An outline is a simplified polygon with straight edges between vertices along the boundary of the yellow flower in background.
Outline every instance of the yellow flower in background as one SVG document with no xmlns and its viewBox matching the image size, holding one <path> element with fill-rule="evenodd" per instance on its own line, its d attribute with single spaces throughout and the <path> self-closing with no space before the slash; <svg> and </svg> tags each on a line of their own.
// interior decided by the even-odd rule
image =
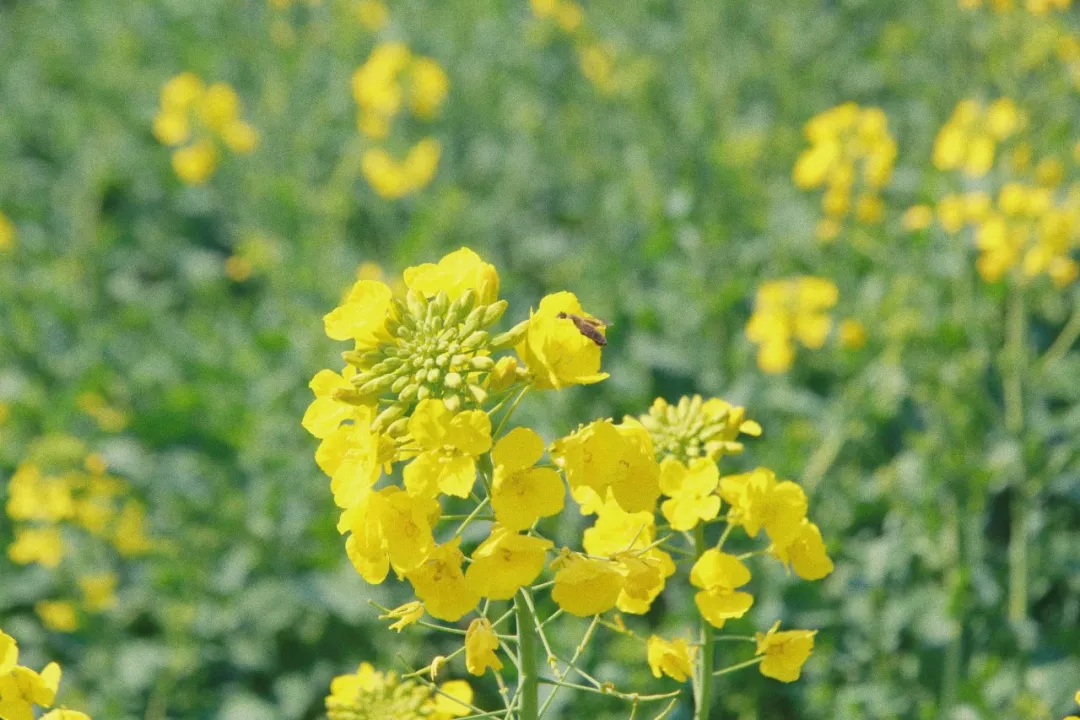
<svg viewBox="0 0 1080 720">
<path fill-rule="evenodd" d="M 194 144 L 174 151 L 172 155 L 172 165 L 176 174 L 183 182 L 194 185 L 204 184 L 213 174 L 218 164 L 218 151 L 212 142 L 208 140 L 203 140 Z"/>
<path fill-rule="evenodd" d="M 759 345 L 757 360 L 759 368 L 768 373 L 784 373 L 792 367 L 795 352 L 794 341 L 798 341 L 807 348 L 819 349 L 824 345 L 833 323 L 827 311 L 837 304 L 838 292 L 836 285 L 828 279 L 816 277 L 800 277 L 764 282 L 757 291 L 754 309 L 745 330 L 749 340 Z"/>
<path fill-rule="evenodd" d="M 518 354 L 533 377 L 535 386 L 542 389 L 560 389 L 571 385 L 597 383 L 607 378 L 609 374 L 600 372 L 601 350 L 606 343 L 604 336 L 604 324 L 584 311 L 575 295 L 566 291 L 544 296 L 537 310 L 530 315 L 525 337 L 516 349 Z"/>
<path fill-rule="evenodd" d="M 552 599 L 566 612 L 579 617 L 588 617 L 603 613 L 615 607 L 624 583 L 624 577 L 617 564 L 611 561 L 588 558 L 579 554 L 570 554 L 559 558 L 550 565 L 556 571 L 554 588 L 551 593 Z"/>
<path fill-rule="evenodd" d="M 390 18 L 388 9 L 384 3 L 377 0 L 360 0 L 356 4 L 356 15 L 361 25 L 366 29 L 373 32 L 380 30 L 387 26 Z"/>
<path fill-rule="evenodd" d="M 736 590 L 750 581 L 752 575 L 744 563 L 734 556 L 715 549 L 709 549 L 699 557 L 691 569 L 690 580 L 692 585 L 700 589 L 695 595 L 695 602 L 704 619 L 715 627 L 722 628 L 727 620 L 742 617 L 753 604 L 753 595 Z"/>
<path fill-rule="evenodd" d="M 65 554 L 64 544 L 59 530 L 55 527 L 45 527 L 41 528 L 20 528 L 16 530 L 14 542 L 9 546 L 7 551 L 10 559 L 17 564 L 26 564 L 37 563 L 52 570 L 58 567 Z"/>
<path fill-rule="evenodd" d="M 404 281 L 408 289 L 417 291 L 428 298 L 433 298 L 445 291 L 450 301 L 458 300 L 469 289 L 477 291 L 478 302 L 485 304 L 492 304 L 498 299 L 499 287 L 499 276 L 494 266 L 485 262 L 473 251 L 467 248 L 462 248 L 444 256 L 438 263 L 427 263 L 407 268 L 403 274 Z"/>
<path fill-rule="evenodd" d="M 861 348 L 866 344 L 867 338 L 867 332 L 865 327 L 858 319 L 848 318 L 841 321 L 838 327 L 838 337 L 841 347 L 848 349 L 857 349 Z"/>
<path fill-rule="evenodd" d="M 254 127 L 240 118 L 240 100 L 234 89 L 226 83 L 217 82 L 207 87 L 199 77 L 188 71 L 167 81 L 160 92 L 160 105 L 152 123 L 152 131 L 156 139 L 165 146 L 175 147 L 171 160 L 174 172 L 185 183 L 196 185 L 206 183 L 216 170 L 220 156 L 217 140 L 232 151 L 241 154 L 248 154 L 254 151 L 259 141 L 258 133 Z"/>
<path fill-rule="evenodd" d="M 659 678 L 665 675 L 679 682 L 685 682 L 693 673 L 693 662 L 694 650 L 684 638 L 676 638 L 670 641 L 656 635 L 651 635 L 647 642 L 647 660 L 654 677 Z"/>
<path fill-rule="evenodd" d="M 466 667 L 469 673 L 478 676 L 484 675 L 488 668 L 498 671 L 502 669 L 503 665 L 496 653 L 499 648 L 499 642 L 490 622 L 485 618 L 477 618 L 471 622 L 466 632 L 465 638 L 466 658 Z"/>
<path fill-rule="evenodd" d="M 409 70 L 409 93 L 410 103 L 413 113 L 418 117 L 425 120 L 430 120 L 436 117 L 445 101 L 449 90 L 449 81 L 442 67 L 431 58 L 419 57 L 414 60 Z"/>
<path fill-rule="evenodd" d="M 467 705 L 473 703 L 474 693 L 468 682 L 463 680 L 450 680 L 439 686 L 440 694 L 433 696 L 432 720 L 449 720 L 474 714 L 472 709 Z"/>
<path fill-rule="evenodd" d="M 39 468 L 34 463 L 26 462 L 21 464 L 12 475 L 8 483 L 8 497 L 5 509 L 8 516 L 14 520 L 37 521 L 53 523 L 72 518 L 75 513 L 75 505 L 70 481 L 64 476 L 43 476 Z"/>
<path fill-rule="evenodd" d="M 471 410 L 455 414 L 448 410 L 442 400 L 426 399 L 421 401 L 408 421 L 408 432 L 422 452 L 404 469 L 403 478 L 406 489 L 412 495 L 434 497 L 440 492 L 462 498 L 467 497 L 476 481 L 476 457 L 491 449 L 491 425 L 489 416 L 482 410 Z"/>
<path fill-rule="evenodd" d="M 932 225 L 934 218 L 933 208 L 926 204 L 912 206 L 906 210 L 901 219 L 901 223 L 904 229 L 910 231 L 919 231 L 924 230 Z"/>
<path fill-rule="evenodd" d="M 78 614 L 74 603 L 70 601 L 46 601 L 37 602 L 34 608 L 35 612 L 41 620 L 45 627 L 54 632 L 69 633 L 75 632 L 79 626 Z"/>
<path fill-rule="evenodd" d="M 93 613 L 103 612 L 114 607 L 117 601 L 115 593 L 118 580 L 117 574 L 110 572 L 105 572 L 91 575 L 86 575 L 79 577 L 77 583 L 83 596 L 83 604 L 87 611 Z"/>
<path fill-rule="evenodd" d="M 6 251 L 14 247 L 16 234 L 14 223 L 7 217 L 4 213 L 0 212 L 0 251 Z"/>
<path fill-rule="evenodd" d="M 660 494 L 659 478 L 660 469 L 654 458 L 653 446 L 647 431 L 640 426 L 616 425 L 610 419 L 596 421 L 555 442 L 551 449 L 551 457 L 564 472 L 572 490 L 585 485 L 604 498 L 609 489 L 617 503 L 628 512 L 653 511 Z"/>
<path fill-rule="evenodd" d="M 392 718 L 396 720 L 449 720 L 471 714 L 467 706 L 453 699 L 433 695 L 433 691 L 418 681 L 410 679 L 402 680 L 394 673 L 383 673 L 375 670 L 373 666 L 365 662 L 360 665 L 356 673 L 335 677 L 330 684 L 330 695 L 325 698 L 328 720 L 356 720 L 360 718 Z M 472 700 L 472 689 L 463 681 L 451 681 L 439 687 L 440 691 L 469 704 Z"/>
<path fill-rule="evenodd" d="M 472 554 L 470 564 L 466 572 L 466 579 L 474 591 L 481 596 L 493 600 L 507 600 L 512 598 L 518 589 L 531 583 L 539 576 L 545 565 L 547 553 L 554 545 L 549 539 L 518 534 L 496 525 L 491 534 Z"/>
<path fill-rule="evenodd" d="M 386 151 L 380 148 L 375 148 L 365 151 L 361 163 L 361 169 L 368 182 L 378 195 L 388 199 L 398 199 L 422 189 L 428 185 L 434 177 L 438 165 L 441 149 L 440 143 L 432 138 L 424 138 L 411 147 L 403 160 L 398 161 Z"/>
<path fill-rule="evenodd" d="M 136 500 L 128 500 L 118 514 L 113 533 L 112 542 L 114 547 L 122 556 L 129 557 L 142 555 L 150 551 L 153 546 L 146 534 L 146 517 L 145 508 L 142 503 Z"/>
<path fill-rule="evenodd" d="M 766 634 L 758 633 L 754 636 L 757 643 L 756 654 L 765 656 L 759 667 L 763 675 L 784 682 L 793 682 L 799 679 L 802 668 L 813 650 L 815 631 L 798 630 L 786 631 L 778 631 L 781 622 L 777 621 Z"/>
<path fill-rule="evenodd" d="M 491 498 L 491 504 L 498 522 L 511 531 L 520 531 L 531 527 L 539 518 L 556 515 L 562 511 L 565 503 L 565 488 L 558 472 L 554 468 L 532 467 L 544 454 L 544 442 L 536 432 L 528 428 L 520 427 L 513 429 L 497 442 L 492 451 L 494 470 Z"/>
<path fill-rule="evenodd" d="M 822 206 L 827 225 L 819 226 L 817 234 L 821 241 L 831 240 L 839 234 L 842 221 L 854 210 L 858 221 L 867 224 L 879 224 L 884 217 L 884 205 L 877 193 L 890 182 L 897 153 L 896 143 L 889 132 L 887 118 L 880 108 L 863 108 L 854 103 L 846 103 L 821 113 L 808 121 L 804 130 L 810 146 L 799 155 L 793 170 L 793 181 L 803 191 L 823 187 Z M 851 201 L 858 189 L 857 201 Z"/>
<path fill-rule="evenodd" d="M 968 176 L 978 178 L 985 176 L 993 166 L 998 144 L 1019 132 L 1026 123 L 1026 118 L 1010 98 L 1001 98 L 986 106 L 976 100 L 965 100 L 957 105 L 951 117 L 941 129 L 936 137 L 933 150 L 933 164 L 940 170 L 961 170 Z"/>
<path fill-rule="evenodd" d="M 800 578 L 810 581 L 820 580 L 830 574 L 835 569 L 827 552 L 818 526 L 804 517 L 799 525 L 798 530 L 788 544 L 782 545 L 774 544 L 770 552 L 783 563 L 793 569 Z"/>
<path fill-rule="evenodd" d="M 339 532 L 351 532 L 346 544 L 346 551 L 355 568 L 369 584 L 382 583 L 391 567 L 400 576 L 418 568 L 436 548 L 432 529 L 441 512 L 439 504 L 434 499 L 411 496 L 400 488 L 391 486 L 368 494 L 343 512 L 338 524 Z"/>
<path fill-rule="evenodd" d="M 470 583 L 466 581 L 462 568 L 464 557 L 459 548 L 460 538 L 455 538 L 449 542 L 439 546 L 432 551 L 424 562 L 415 569 L 405 574 L 412 586 L 416 595 L 423 603 L 428 613 L 437 619 L 454 622 L 475 609 L 480 599 Z"/>
<path fill-rule="evenodd" d="M 701 521 L 711 520 L 718 515 L 720 507 L 720 498 L 714 494 L 719 482 L 719 472 L 715 463 L 709 458 L 699 458 L 692 461 L 688 467 L 674 458 L 666 458 L 661 465 L 660 489 L 669 499 L 664 501 L 661 506 L 662 513 L 674 530 L 683 531 L 691 530 Z"/>
</svg>

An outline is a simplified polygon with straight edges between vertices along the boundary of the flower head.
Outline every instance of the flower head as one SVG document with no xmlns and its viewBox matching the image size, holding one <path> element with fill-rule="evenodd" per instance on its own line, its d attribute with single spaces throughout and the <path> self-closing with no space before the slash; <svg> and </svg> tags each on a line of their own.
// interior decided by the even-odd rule
<svg viewBox="0 0 1080 720">
<path fill-rule="evenodd" d="M 472 675 L 481 676 L 490 668 L 496 671 L 501 670 L 503 666 L 496 653 L 499 647 L 498 639 L 489 620 L 481 617 L 473 620 L 466 632 L 465 638 L 466 658 L 466 668 Z"/>
<path fill-rule="evenodd" d="M 394 609 L 389 611 L 387 614 L 378 616 L 380 620 L 391 619 L 396 621 L 389 626 L 389 628 L 398 632 L 421 619 L 424 614 L 424 608 L 423 603 L 416 601 L 411 601 Z"/>
<path fill-rule="evenodd" d="M 492 452 L 494 471 L 491 501 L 495 516 L 500 524 L 512 531 L 524 530 L 532 526 L 539 518 L 555 515 L 563 510 L 565 499 L 565 488 L 558 472 L 552 468 L 532 467 L 544 454 L 544 443 L 538 434 L 531 429 L 520 427 L 513 429 L 497 442 Z"/>
<path fill-rule="evenodd" d="M 785 682 L 793 682 L 799 679 L 802 667 L 812 652 L 816 631 L 798 630 L 778 631 L 781 622 L 777 621 L 766 634 L 758 633 L 754 636 L 757 643 L 756 654 L 765 656 L 760 665 L 760 670 L 763 675 Z"/>
<path fill-rule="evenodd" d="M 466 580 L 462 567 L 464 556 L 459 548 L 460 538 L 455 539 L 432 550 L 425 561 L 413 570 L 405 574 L 418 598 L 422 600 L 428 613 L 437 619 L 454 622 L 475 608 L 479 601 L 479 595 Z"/>
<path fill-rule="evenodd" d="M 435 549 L 432 529 L 440 514 L 440 505 L 431 498 L 415 497 L 396 487 L 391 486 L 368 494 L 343 512 L 338 525 L 339 531 L 351 533 L 346 543 L 346 551 L 357 570 L 368 583 L 379 584 L 384 580 L 391 566 L 400 575 L 415 571 Z"/>
<path fill-rule="evenodd" d="M 690 578 L 692 585 L 701 589 L 695 596 L 695 601 L 700 612 L 709 623 L 718 628 L 722 628 L 726 620 L 742 617 L 754 602 L 751 594 L 736 590 L 750 581 L 752 575 L 744 563 L 734 556 L 711 548 L 701 555 L 692 568 Z"/>
<path fill-rule="evenodd" d="M 745 408 L 733 405 L 719 398 L 704 399 L 699 395 L 682 397 L 677 404 L 670 404 L 662 398 L 656 398 L 647 414 L 637 419 L 650 433 L 659 460 L 672 457 L 686 463 L 703 456 L 716 461 L 725 455 L 737 454 L 743 452 L 743 444 L 736 439 L 741 433 L 755 437 L 761 434 L 761 427 L 757 422 L 747 419 Z"/>
<path fill-rule="evenodd" d="M 692 530 L 698 522 L 711 520 L 718 515 L 720 507 L 720 498 L 714 494 L 719 482 L 719 472 L 715 463 L 707 458 L 699 458 L 690 463 L 689 467 L 674 458 L 667 458 L 661 465 L 660 487 L 663 494 L 670 498 L 662 503 L 661 510 L 673 529 L 680 531 Z"/>
<path fill-rule="evenodd" d="M 758 364 L 763 371 L 770 373 L 782 373 L 790 369 L 794 358 L 794 340 L 811 349 L 820 349 L 824 344 L 833 324 L 827 311 L 836 304 L 838 297 L 837 286 L 828 279 L 815 277 L 800 277 L 766 282 L 759 289 L 756 296 L 754 311 L 746 327 L 746 334 L 749 340 L 759 345 Z"/>
<path fill-rule="evenodd" d="M 408 422 L 408 433 L 422 452 L 404 469 L 404 480 L 406 488 L 410 494 L 434 498 L 439 492 L 463 498 L 468 496 L 476 480 L 475 457 L 491 449 L 491 424 L 488 414 L 481 410 L 472 410 L 453 414 L 441 400 L 427 399 L 421 401 Z"/>
<path fill-rule="evenodd" d="M 788 545 L 774 545 L 771 553 L 786 565 L 791 567 L 800 578 L 812 581 L 824 578 L 833 571 L 833 564 L 827 553 L 819 527 L 804 517 L 799 524 L 798 531 Z"/>
<path fill-rule="evenodd" d="M 624 577 L 617 563 L 611 561 L 588 558 L 579 554 L 567 554 L 552 563 L 552 569 L 556 570 L 555 584 L 551 594 L 554 601 L 566 612 L 579 617 L 588 617 L 606 612 L 615 606 L 624 583 Z"/>
<path fill-rule="evenodd" d="M 516 349 L 532 376 L 534 386 L 543 389 L 559 389 L 571 385 L 597 383 L 607 378 L 609 374 L 600 372 L 601 349 L 604 344 L 604 324 L 583 310 L 576 296 L 568 292 L 560 292 L 543 297 L 536 312 L 531 314 L 524 338 Z"/>
<path fill-rule="evenodd" d="M 792 481 L 777 481 L 775 474 L 767 468 L 760 467 L 748 473 L 723 477 L 720 482 L 720 494 L 732 507 L 730 512 L 731 522 L 742 526 L 750 537 L 755 537 L 763 528 L 775 546 L 782 548 L 787 547 L 803 532 L 802 521 L 806 517 L 808 502 L 804 490 Z"/>
<path fill-rule="evenodd" d="M 675 638 L 670 641 L 656 635 L 651 635 L 647 643 L 647 653 L 648 663 L 654 677 L 659 678 L 665 675 L 679 682 L 685 682 L 693 673 L 692 661 L 694 654 L 692 649 L 686 640 L 682 638 Z"/>
<path fill-rule="evenodd" d="M 554 546 L 549 539 L 517 534 L 505 528 L 496 526 L 489 537 L 472 554 L 472 561 L 466 573 L 466 579 L 476 593 L 491 600 L 507 600 L 513 597 L 518 589 L 534 581 L 543 569 L 548 551 Z"/>
<path fill-rule="evenodd" d="M 658 465 L 655 461 L 652 443 L 647 431 L 638 425 L 616 425 L 610 420 L 597 420 L 555 443 L 551 450 L 552 459 L 564 470 L 571 489 L 586 485 L 604 499 L 609 489 L 617 503 L 628 512 L 652 511 L 660 494 Z"/>
</svg>

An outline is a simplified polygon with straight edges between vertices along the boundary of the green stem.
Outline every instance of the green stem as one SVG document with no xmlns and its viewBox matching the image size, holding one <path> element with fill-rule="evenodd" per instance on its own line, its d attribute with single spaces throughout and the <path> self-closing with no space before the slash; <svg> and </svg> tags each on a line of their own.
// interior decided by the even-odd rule
<svg viewBox="0 0 1080 720">
<path fill-rule="evenodd" d="M 697 677 L 695 679 L 695 720 L 709 720 L 712 700 L 714 657 L 714 642 L 712 628 L 705 619 L 701 617 L 700 638 L 700 658 Z M 704 527 L 700 522 L 696 527 L 694 536 L 696 556 L 700 558 L 708 548 L 705 540 Z"/>
<path fill-rule="evenodd" d="M 515 599 L 515 608 L 517 624 L 519 683 L 518 693 L 519 701 L 518 720 L 537 720 L 539 716 L 539 709 L 536 634 L 536 621 L 525 595 L 529 590 L 521 588 Z"/>
<path fill-rule="evenodd" d="M 1027 616 L 1028 587 L 1028 524 L 1022 437 L 1024 422 L 1023 397 L 1023 373 L 1025 361 L 1025 341 L 1026 319 L 1022 287 L 1014 286 L 1011 290 L 1007 313 L 1004 358 L 1004 408 L 1006 428 L 1011 438 L 1018 446 L 1021 456 L 1016 463 L 1013 498 L 1011 505 L 1011 524 L 1008 548 L 1008 617 L 1011 622 L 1022 622 Z"/>
</svg>

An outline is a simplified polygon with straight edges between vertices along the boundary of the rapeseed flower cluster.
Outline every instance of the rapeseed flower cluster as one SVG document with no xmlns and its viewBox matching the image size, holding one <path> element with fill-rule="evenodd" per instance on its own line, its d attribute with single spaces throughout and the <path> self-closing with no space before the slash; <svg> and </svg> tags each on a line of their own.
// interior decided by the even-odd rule
<svg viewBox="0 0 1080 720">
<path fill-rule="evenodd" d="M 126 481 L 108 474 L 104 460 L 96 454 L 86 455 L 83 468 L 73 467 L 67 460 L 72 451 L 79 452 L 81 444 L 69 438 L 47 438 L 32 449 L 29 459 L 20 464 L 9 480 L 4 511 L 14 524 L 14 539 L 7 549 L 8 557 L 17 564 L 37 564 L 50 569 L 57 569 L 66 558 L 71 558 L 75 574 L 75 588 L 77 599 L 41 600 L 34 608 L 46 626 L 57 632 L 74 632 L 80 625 L 80 611 L 96 615 L 115 606 L 118 576 L 111 564 L 90 566 L 80 551 L 89 546 L 95 547 L 95 558 L 106 556 L 100 549 L 110 548 L 117 558 L 132 558 L 144 555 L 153 548 L 147 533 L 144 505 L 132 498 Z"/>
<path fill-rule="evenodd" d="M 449 81 L 442 67 L 433 59 L 413 54 L 402 42 L 391 41 L 379 44 L 352 76 L 352 93 L 358 107 L 357 126 L 360 133 L 371 141 L 381 142 L 389 139 L 394 120 L 406 110 L 416 121 L 429 122 L 438 117 L 449 90 Z M 397 158 L 381 145 L 372 146 L 364 152 L 361 169 L 372 188 L 382 197 L 396 199 L 417 191 L 428 185 L 433 178 L 438 165 L 441 150 L 438 140 L 426 136 L 411 146 L 402 158 Z"/>
<path fill-rule="evenodd" d="M 18 664 L 19 650 L 16 640 L 0 630 L 0 720 L 33 720 L 35 716 L 34 706 L 49 708 L 54 704 L 61 677 L 61 667 L 55 662 L 49 663 L 40 673 Z M 60 708 L 44 714 L 39 720 L 91 720 L 82 712 Z"/>
<path fill-rule="evenodd" d="M 514 411 L 527 392 L 602 382 L 601 355 L 607 343 L 607 324 L 587 312 L 571 292 L 547 294 L 519 323 L 501 331 L 497 328 L 507 309 L 495 268 L 465 247 L 435 262 L 406 268 L 399 292 L 379 280 L 359 279 L 323 323 L 329 337 L 353 344 L 343 355 L 345 368 L 321 370 L 310 383 L 315 395 L 302 424 L 321 441 L 315 459 L 329 478 L 348 557 L 366 582 L 380 584 L 392 574 L 410 585 L 416 599 L 383 613 L 397 632 L 412 625 L 462 632 L 424 619 L 467 625 L 460 649 L 422 669 L 434 677 L 453 658 L 463 654 L 466 672 L 479 676 L 503 671 L 507 641 L 525 655 L 537 637 L 546 649 L 557 687 L 574 665 L 556 657 L 536 616 L 533 594 L 547 587 L 560 614 L 593 620 L 614 613 L 603 625 L 632 636 L 615 613 L 646 614 L 671 581 L 687 581 L 697 589 L 696 604 L 704 626 L 718 628 L 751 608 L 749 556 L 724 553 L 724 542 L 741 527 L 747 543 L 763 533 L 768 542 L 749 555 L 770 556 L 804 579 L 818 580 L 833 570 L 819 529 L 807 519 L 808 499 L 799 487 L 762 467 L 746 474 L 722 476 L 717 461 L 743 451 L 741 436 L 759 436 L 762 430 L 742 408 L 717 398 L 686 397 L 673 404 L 658 399 L 641 418 L 599 418 L 548 444 L 533 428 L 509 425 Z M 755 640 L 762 673 L 786 681 L 795 679 L 813 644 L 813 632 L 773 630 Z M 686 639 L 645 638 L 645 660 L 655 673 L 685 680 L 699 652 Z M 577 547 L 558 547 L 541 529 L 569 506 L 568 495 L 583 516 L 596 516 Z M 504 697 L 510 709 L 530 692 L 531 659 L 519 657 L 519 700 Z M 499 626 L 517 613 L 517 636 L 507 635 Z M 703 539 L 715 529 L 719 540 L 711 547 Z M 509 600 L 514 607 L 499 616 L 499 604 Z M 697 534 L 691 547 L 681 547 L 690 532 Z"/>
<path fill-rule="evenodd" d="M 207 86 L 201 78 L 190 72 L 184 72 L 167 81 L 160 91 L 160 105 L 152 126 L 154 136 L 164 145 L 175 148 L 172 155 L 172 165 L 176 174 L 183 182 L 196 185 L 205 183 L 214 173 L 219 163 L 221 145 L 236 153 L 249 154 L 255 150 L 259 141 L 258 133 L 253 126 L 240 118 L 241 104 L 235 91 L 228 83 L 218 82 Z"/>
<path fill-rule="evenodd" d="M 936 137 L 933 149 L 933 163 L 937 169 L 944 171 L 960 170 L 969 178 L 983 178 L 993 168 L 998 145 L 1019 133 L 1026 124 L 1026 118 L 1011 98 L 1000 98 L 987 105 L 972 99 L 961 101 Z"/>
<path fill-rule="evenodd" d="M 435 690 L 416 680 L 402 679 L 395 674 L 376 671 L 370 663 L 362 663 L 356 673 L 339 676 L 333 679 L 325 703 L 328 720 L 385 720 L 391 718 L 395 720 L 450 720 L 472 714 L 471 706 L 473 691 L 467 682 L 460 680 L 444 682 Z"/>
<path fill-rule="evenodd" d="M 819 349 L 824 346 L 832 327 L 829 311 L 838 302 L 838 289 L 830 279 L 807 276 L 765 282 L 758 288 L 753 312 L 746 327 L 746 334 L 749 340 L 758 345 L 757 362 L 760 369 L 768 373 L 783 373 L 790 369 L 795 357 L 796 341 L 809 349 Z"/>
<path fill-rule="evenodd" d="M 818 224 L 817 235 L 821 241 L 832 241 L 840 232 L 846 218 L 853 214 L 859 223 L 878 224 L 884 217 L 884 205 L 879 192 L 890 182 L 897 153 L 897 145 L 889 131 L 886 116 L 882 110 L 874 107 L 864 108 L 849 102 L 826 111 L 814 117 L 806 124 L 804 131 L 810 145 L 797 159 L 792 174 L 797 187 L 807 190 L 823 187 L 822 208 L 825 218 Z"/>
</svg>

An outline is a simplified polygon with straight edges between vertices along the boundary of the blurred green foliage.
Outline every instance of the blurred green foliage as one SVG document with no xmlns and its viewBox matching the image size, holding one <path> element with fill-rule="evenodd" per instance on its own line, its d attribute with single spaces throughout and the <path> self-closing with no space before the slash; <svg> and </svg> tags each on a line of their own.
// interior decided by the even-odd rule
<svg viewBox="0 0 1080 720">
<path fill-rule="evenodd" d="M 929 163 L 932 138 L 960 99 L 1011 96 L 1027 113 L 1034 152 L 1070 161 L 1080 107 L 1064 66 L 1047 53 L 1044 26 L 1067 27 L 1074 16 L 961 10 L 952 3 L 594 0 L 584 5 L 585 23 L 614 57 L 615 88 L 601 92 L 583 77 L 573 41 L 531 15 L 527 0 L 394 1 L 388 27 L 374 33 L 360 25 L 351 0 L 276 8 L 257 0 L 0 0 L 0 210 L 16 224 L 16 246 L 0 256 L 0 399 L 12 412 L 0 431 L 0 464 L 6 477 L 38 436 L 69 433 L 103 455 L 147 505 L 152 532 L 172 548 L 124 568 L 117 608 L 70 635 L 45 632 L 31 608 L 39 599 L 63 594 L 64 576 L 0 560 L 0 625 L 19 638 L 30 665 L 55 657 L 65 668 L 64 702 L 101 718 L 316 718 L 330 679 L 365 659 L 387 668 L 450 651 L 444 640 L 386 633 L 366 599 L 392 605 L 406 597 L 396 589 L 366 587 L 345 560 L 326 480 L 313 463 L 314 441 L 299 427 L 312 373 L 337 361 L 320 323 L 364 262 L 377 262 L 389 274 L 467 244 L 501 269 L 504 294 L 520 314 L 546 291 L 571 288 L 591 311 L 611 322 L 604 384 L 530 399 L 520 412 L 550 438 L 591 417 L 643 412 L 653 397 L 702 392 L 745 404 L 766 429 L 739 465 L 765 464 L 804 484 L 838 570 L 822 584 L 789 583 L 780 570 L 755 578 L 756 610 L 733 627 L 752 631 L 776 618 L 822 631 L 802 681 L 787 687 L 749 673 L 720 684 L 717 718 L 1050 718 L 1064 715 L 1080 682 L 1080 354 L 1071 351 L 1046 368 L 1038 362 L 1077 307 L 1076 293 L 1035 282 L 1024 295 L 1021 430 L 1013 433 L 1003 419 L 1007 288 L 977 278 L 972 244 L 935 228 L 915 234 L 902 229 L 902 211 L 956 188 Z M 443 64 L 452 86 L 441 119 L 428 128 L 444 148 L 437 176 L 429 188 L 397 203 L 381 199 L 364 183 L 349 78 L 377 41 L 396 38 Z M 848 100 L 884 109 L 900 150 L 882 225 L 851 227 L 829 246 L 816 242 L 817 196 L 796 191 L 790 175 L 809 117 Z M 182 186 L 150 131 L 160 85 L 183 70 L 234 85 L 262 142 L 251 157 L 229 156 L 205 187 Z M 841 289 L 835 318 L 857 317 L 870 334 L 862 349 L 802 350 L 787 376 L 763 376 L 742 332 L 761 281 L 799 274 L 829 276 Z M 656 688 L 637 644 L 614 641 L 592 648 L 584 664 L 621 687 Z M 1008 548 L 1022 512 L 1027 521 L 1026 617 L 1008 620 Z M 127 415 L 124 429 L 106 433 L 77 404 L 90 391 Z M 625 717 L 626 707 L 589 696 L 559 707 L 560 717 Z M 683 599 L 646 617 L 664 631 L 686 624 Z M 251 276 L 232 280 L 224 267 L 232 255 L 250 262 Z"/>
</svg>

